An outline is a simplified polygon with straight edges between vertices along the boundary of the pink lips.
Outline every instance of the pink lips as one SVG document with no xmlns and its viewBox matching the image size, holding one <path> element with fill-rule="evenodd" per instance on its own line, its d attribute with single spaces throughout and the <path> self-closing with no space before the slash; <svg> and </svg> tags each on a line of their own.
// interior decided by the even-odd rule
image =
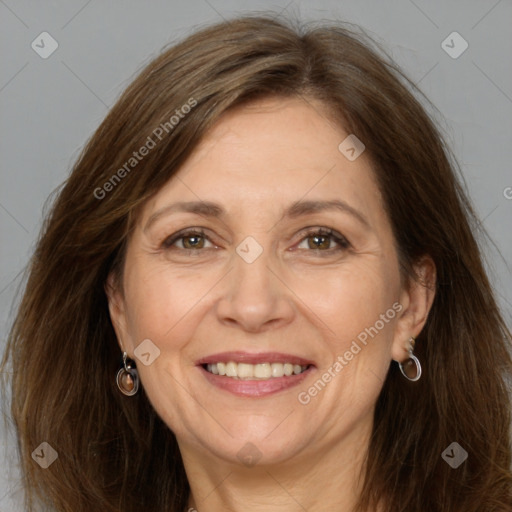
<svg viewBox="0 0 512 512">
<path fill-rule="evenodd" d="M 296 356 L 280 353 L 261 353 L 257 354 L 244 352 L 224 352 L 202 358 L 196 362 L 197 366 L 209 382 L 220 389 L 227 391 L 237 396 L 251 398 L 258 398 L 274 394 L 280 391 L 288 389 L 297 385 L 310 375 L 310 373 L 315 371 L 315 367 L 312 361 Z M 205 369 L 206 364 L 210 364 L 229 361 L 246 363 L 250 364 L 269 363 L 289 363 L 308 367 L 302 374 L 272 378 L 265 380 L 240 380 L 224 376 L 216 375 L 209 372 Z"/>
</svg>

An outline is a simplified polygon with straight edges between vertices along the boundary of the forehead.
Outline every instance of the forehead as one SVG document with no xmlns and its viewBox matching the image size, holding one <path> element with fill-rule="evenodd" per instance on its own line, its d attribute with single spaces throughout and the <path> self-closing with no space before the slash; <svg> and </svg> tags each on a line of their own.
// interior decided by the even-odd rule
<svg viewBox="0 0 512 512">
<path fill-rule="evenodd" d="M 278 178 L 281 173 L 274 171 L 303 170 L 310 168 L 327 171 L 340 157 L 339 144 L 348 134 L 326 116 L 325 107 L 317 101 L 311 100 L 307 102 L 301 99 L 276 99 L 262 100 L 236 108 L 224 114 L 209 132 L 196 149 L 193 155 L 180 171 L 182 176 L 186 174 L 200 162 L 208 161 L 212 163 L 222 160 L 224 169 L 232 173 L 245 174 L 256 179 L 270 170 L 259 164 L 264 161 L 279 165 L 271 170 Z M 250 172 L 259 167 L 259 172 Z"/>
<path fill-rule="evenodd" d="M 276 210 L 284 203 L 290 203 L 302 198 L 310 200 L 323 199 L 340 199 L 349 201 L 360 209 L 367 210 L 381 206 L 381 197 L 374 178 L 370 160 L 364 153 L 352 162 L 338 148 L 349 134 L 327 116 L 323 105 L 314 100 L 272 98 L 261 100 L 233 109 L 222 116 L 206 135 L 177 173 L 148 203 L 144 218 L 170 200 L 186 198 L 192 200 L 211 200 L 224 203 L 233 211 L 254 208 L 267 211 Z"/>
</svg>

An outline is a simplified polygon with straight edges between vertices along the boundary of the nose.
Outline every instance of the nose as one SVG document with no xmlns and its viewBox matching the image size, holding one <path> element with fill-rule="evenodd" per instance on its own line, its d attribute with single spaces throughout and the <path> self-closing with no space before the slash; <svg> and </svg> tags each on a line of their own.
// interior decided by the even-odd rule
<svg viewBox="0 0 512 512">
<path fill-rule="evenodd" d="M 279 275 L 276 264 L 272 265 L 268 254 L 264 251 L 253 263 L 248 263 L 236 254 L 234 256 L 234 268 L 226 277 L 223 283 L 222 295 L 217 304 L 217 315 L 220 322 L 228 326 L 240 328 L 248 332 L 260 332 L 281 327 L 291 322 L 295 313 L 293 305 L 293 294 Z"/>
</svg>

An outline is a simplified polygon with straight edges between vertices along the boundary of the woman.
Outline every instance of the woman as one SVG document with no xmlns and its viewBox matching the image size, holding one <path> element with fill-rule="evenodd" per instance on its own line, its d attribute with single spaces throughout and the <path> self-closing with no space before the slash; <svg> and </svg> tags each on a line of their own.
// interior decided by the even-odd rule
<svg viewBox="0 0 512 512">
<path fill-rule="evenodd" d="M 85 148 L 52 208 L 33 259 L 26 289 L 9 341 L 6 359 L 13 361 L 12 412 L 17 428 L 29 511 L 38 498 L 58 511 L 309 510 L 371 511 L 508 511 L 512 500 L 510 401 L 505 380 L 511 376 L 510 335 L 496 305 L 475 240 L 475 220 L 442 138 L 398 71 L 365 39 L 341 26 L 297 29 L 271 18 L 244 17 L 199 31 L 152 61 L 123 94 Z"/>
</svg>

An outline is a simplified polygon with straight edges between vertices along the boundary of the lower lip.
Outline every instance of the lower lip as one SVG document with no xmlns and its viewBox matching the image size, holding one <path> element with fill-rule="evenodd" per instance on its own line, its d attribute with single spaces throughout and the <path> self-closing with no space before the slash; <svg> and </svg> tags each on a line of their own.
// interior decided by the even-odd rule
<svg viewBox="0 0 512 512">
<path fill-rule="evenodd" d="M 305 371 L 297 375 L 278 377 L 271 378 L 267 380 L 242 380 L 213 374 L 209 372 L 201 366 L 198 367 L 203 373 L 209 382 L 219 388 L 227 391 L 237 396 L 256 398 L 268 396 L 293 387 L 301 383 L 314 369 L 313 365 L 309 367 Z"/>
</svg>

